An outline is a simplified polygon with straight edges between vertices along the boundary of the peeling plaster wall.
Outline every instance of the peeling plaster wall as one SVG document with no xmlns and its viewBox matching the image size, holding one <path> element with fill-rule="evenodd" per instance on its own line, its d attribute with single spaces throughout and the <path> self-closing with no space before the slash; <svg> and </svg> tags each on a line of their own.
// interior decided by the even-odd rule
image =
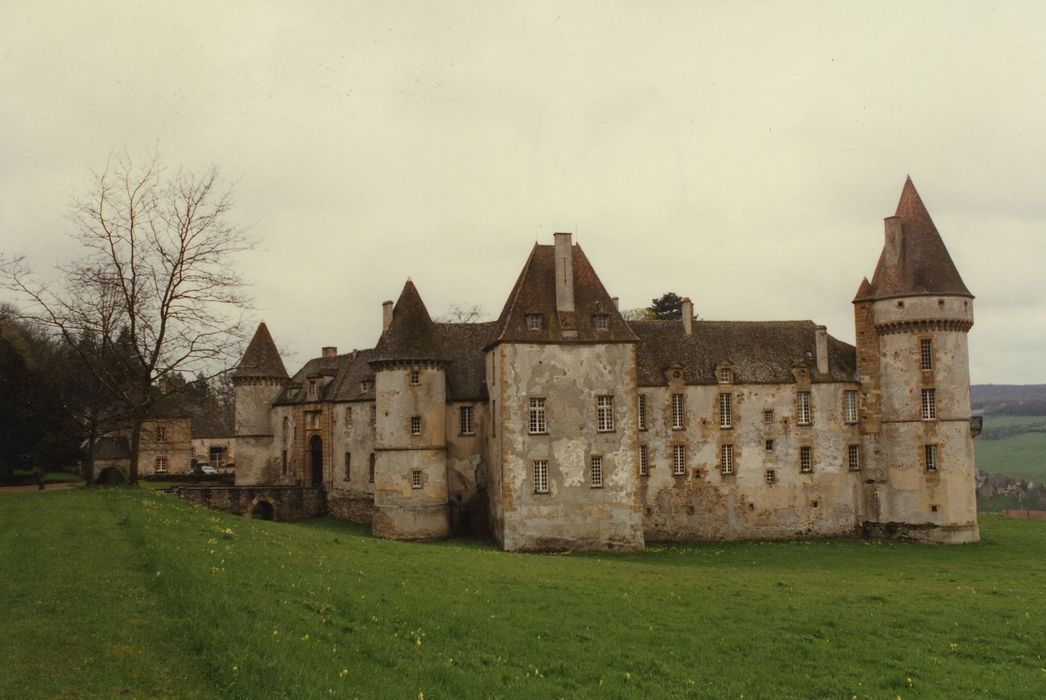
<svg viewBox="0 0 1046 700">
<path fill-rule="evenodd" d="M 488 420 L 486 405 L 479 402 L 452 402 L 446 406 L 446 456 L 448 493 L 452 531 L 480 535 L 488 534 L 489 507 L 486 490 L 486 486 L 489 479 L 489 462 L 484 459 Z M 461 407 L 471 407 L 473 414 L 473 434 L 466 434 L 461 431 Z"/>
<path fill-rule="evenodd" d="M 872 308 L 879 333 L 882 418 L 879 458 L 866 489 L 867 519 L 889 529 L 891 534 L 939 542 L 977 541 L 974 446 L 970 430 L 970 405 L 967 330 L 973 319 L 972 300 L 960 297 L 919 297 L 876 301 Z M 936 419 L 922 419 L 922 389 L 935 389 Z M 930 339 L 934 353 L 931 370 L 921 370 L 920 340 Z M 925 445 L 938 445 L 938 471 L 926 471 Z"/>
<path fill-rule="evenodd" d="M 508 344 L 497 349 L 500 356 L 495 396 L 500 396 L 498 426 L 501 453 L 500 508 L 496 515 L 495 533 L 506 550 L 559 549 L 642 549 L 644 544 L 635 473 L 636 406 L 635 393 L 635 348 L 630 344 L 594 345 Z M 529 435 L 529 399 L 535 396 L 546 399 L 547 435 Z M 613 395 L 614 432 L 598 432 L 596 420 L 597 396 Z M 549 493 L 535 493 L 533 461 L 548 460 Z M 590 483 L 590 457 L 602 456 L 604 486 L 595 489 Z"/>
<path fill-rule="evenodd" d="M 639 391 L 647 396 L 647 430 L 639 431 L 639 444 L 648 446 L 649 476 L 639 478 L 647 540 L 720 540 L 854 535 L 857 531 L 860 473 L 848 469 L 848 445 L 861 443 L 857 424 L 844 424 L 843 391 L 857 388 L 856 384 L 820 383 L 804 386 L 797 384 L 732 384 L 689 386 L 669 377 L 669 386 L 640 387 Z M 796 393 L 799 388 L 811 391 L 812 423 L 808 426 L 796 425 Z M 685 421 L 683 430 L 672 430 L 671 399 L 673 392 L 685 394 Z M 728 392 L 732 398 L 732 428 L 720 428 L 719 395 Z M 734 445 L 734 474 L 721 473 L 720 445 Z M 674 475 L 673 445 L 685 445 L 686 467 L 684 475 Z M 800 472 L 799 454 L 801 446 L 812 447 L 812 473 Z M 767 483 L 767 470 L 775 470 L 776 483 Z M 773 421 L 764 423 L 764 410 L 773 410 Z M 766 440 L 773 440 L 773 450 L 766 450 Z"/>
<path fill-rule="evenodd" d="M 372 526 L 375 536 L 404 539 L 426 539 L 444 537 L 449 533 L 448 506 L 446 426 L 446 382 L 443 370 L 422 366 L 419 385 L 410 384 L 411 366 L 381 368 L 375 375 L 377 418 L 375 437 L 376 461 L 376 476 L 374 495 L 375 513 Z M 411 419 L 414 415 L 421 418 L 420 434 L 411 434 Z M 412 488 L 412 473 L 416 470 L 421 472 L 421 488 Z"/>
</svg>

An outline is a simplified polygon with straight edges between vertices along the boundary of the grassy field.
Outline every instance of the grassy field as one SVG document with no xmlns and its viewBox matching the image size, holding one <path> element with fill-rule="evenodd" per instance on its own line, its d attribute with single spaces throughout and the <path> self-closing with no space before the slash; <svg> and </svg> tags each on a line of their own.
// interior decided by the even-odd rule
<svg viewBox="0 0 1046 700">
<path fill-rule="evenodd" d="M 416 544 L 374 540 L 361 528 L 327 520 L 298 525 L 246 520 L 193 507 L 165 494 L 135 488 L 0 494 L 0 698 L 214 697 L 365 698 L 579 697 L 891 698 L 1044 697 L 1046 688 L 1046 522 L 983 517 L 980 545 L 956 547 L 850 541 L 653 546 L 643 555 L 518 555 L 471 543 Z"/>
<path fill-rule="evenodd" d="M 1029 479 L 1039 483 L 1046 481 L 1046 432 L 1026 432 L 994 440 L 979 438 L 975 441 L 976 464 L 978 468 L 989 473 Z M 985 430 L 1000 428 L 1031 427 L 1046 425 L 1046 416 L 1025 417 L 999 416 L 985 418 Z"/>
</svg>

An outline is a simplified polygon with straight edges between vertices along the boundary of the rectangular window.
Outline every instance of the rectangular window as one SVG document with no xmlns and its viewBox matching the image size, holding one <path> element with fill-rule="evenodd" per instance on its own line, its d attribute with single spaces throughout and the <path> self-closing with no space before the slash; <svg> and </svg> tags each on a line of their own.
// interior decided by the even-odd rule
<svg viewBox="0 0 1046 700">
<path fill-rule="evenodd" d="M 422 489 L 422 474 L 421 470 L 416 469 L 411 471 L 411 489 Z"/>
<path fill-rule="evenodd" d="M 927 389 L 922 389 L 921 396 L 921 411 L 923 420 L 935 420 L 937 416 L 935 396 L 935 389 L 929 388 Z"/>
<path fill-rule="evenodd" d="M 725 475 L 729 475 L 734 473 L 734 446 L 730 444 L 725 444 L 720 446 L 720 461 L 721 473 Z"/>
<path fill-rule="evenodd" d="M 812 458 L 812 448 L 808 446 L 800 447 L 800 471 L 803 473 L 809 473 L 813 471 Z"/>
<path fill-rule="evenodd" d="M 639 394 L 638 397 L 637 414 L 638 426 L 639 430 L 647 430 L 647 424 L 646 411 L 647 409 L 646 394 Z"/>
<path fill-rule="evenodd" d="M 157 440 L 160 442 L 166 442 L 166 431 L 165 426 L 157 426 Z"/>
<path fill-rule="evenodd" d="M 639 460 L 639 472 L 640 476 L 648 476 L 649 472 L 649 467 L 648 446 L 644 445 L 640 445 Z"/>
<path fill-rule="evenodd" d="M 320 428 L 320 419 L 321 413 L 318 411 L 311 411 L 306 413 L 307 428 L 315 430 Z"/>
<path fill-rule="evenodd" d="M 345 480 L 347 481 L 351 480 L 351 452 L 346 451 L 344 454 Z"/>
<path fill-rule="evenodd" d="M 370 423 L 371 427 L 376 427 L 376 417 L 377 413 L 376 408 L 376 404 L 372 404 L 370 407 Z"/>
<path fill-rule="evenodd" d="M 375 465 L 376 459 L 375 454 L 371 453 L 369 456 L 368 479 L 369 484 L 375 482 Z"/>
<path fill-rule="evenodd" d="M 852 444 L 848 446 L 848 468 L 852 471 L 858 471 L 860 468 L 860 445 Z"/>
<path fill-rule="evenodd" d="M 539 314 L 528 314 L 526 317 L 527 328 L 531 331 L 538 331 L 542 330 L 542 316 Z"/>
<path fill-rule="evenodd" d="M 932 341 L 929 339 L 920 339 L 920 365 L 922 370 L 928 371 L 933 369 L 933 350 Z"/>
<path fill-rule="evenodd" d="M 776 483 L 777 479 L 776 469 L 767 469 L 765 473 L 765 480 L 767 484 L 772 484 Z"/>
<path fill-rule="evenodd" d="M 681 475 L 685 474 L 686 464 L 686 445 L 673 445 L 673 475 Z"/>
<path fill-rule="evenodd" d="M 497 433 L 497 401 L 492 399 L 491 404 L 491 422 L 490 433 L 491 437 L 496 437 Z"/>
<path fill-rule="evenodd" d="M 462 406 L 459 411 L 460 429 L 461 434 L 466 435 L 474 435 L 474 408 L 471 406 Z"/>
<path fill-rule="evenodd" d="M 728 368 L 720 368 L 718 371 L 718 382 L 723 384 L 727 384 L 731 382 L 731 370 Z"/>
<path fill-rule="evenodd" d="M 410 419 L 410 430 L 412 435 L 421 435 L 421 416 L 412 416 Z"/>
<path fill-rule="evenodd" d="M 925 459 L 925 468 L 927 472 L 938 472 L 938 446 L 935 444 L 924 445 Z"/>
<path fill-rule="evenodd" d="M 685 407 L 683 394 L 673 394 L 671 398 L 671 419 L 672 429 L 682 429 L 684 426 L 684 421 Z"/>
<path fill-rule="evenodd" d="M 545 434 L 547 431 L 545 405 L 545 398 L 531 398 L 529 401 L 529 430 L 530 434 Z"/>
<path fill-rule="evenodd" d="M 167 469 L 167 461 L 166 457 L 159 456 L 155 458 L 155 472 L 159 474 L 166 473 Z"/>
<path fill-rule="evenodd" d="M 607 331 L 609 328 L 609 316 L 605 314 L 594 315 L 595 327 L 597 331 Z"/>
<path fill-rule="evenodd" d="M 602 432 L 614 432 L 613 396 L 597 396 L 597 431 Z"/>
<path fill-rule="evenodd" d="M 548 470 L 548 460 L 537 460 L 533 462 L 534 468 L 534 487 L 535 493 L 549 493 Z"/>
<path fill-rule="evenodd" d="M 719 395 L 719 422 L 721 428 L 730 428 L 732 425 L 732 395 L 727 393 L 723 393 Z"/>
<path fill-rule="evenodd" d="M 360 393 L 367 393 L 370 389 L 370 383 L 367 379 L 360 382 Z"/>
<path fill-rule="evenodd" d="M 844 393 L 844 422 L 848 424 L 853 424 L 858 422 L 858 392 L 854 390 L 846 390 Z"/>
<path fill-rule="evenodd" d="M 344 417 L 345 428 L 351 430 L 353 426 L 353 413 L 352 406 L 347 406 L 345 410 L 345 419 Z"/>
<path fill-rule="evenodd" d="M 592 488 L 599 488 L 603 487 L 603 462 L 601 456 L 592 456 L 590 462 L 590 480 Z"/>
<path fill-rule="evenodd" d="M 283 449 L 281 455 L 281 462 L 282 474 L 286 476 L 288 469 L 288 451 L 285 449 Z"/>
<path fill-rule="evenodd" d="M 811 397 L 810 392 L 797 392 L 797 423 L 800 425 L 809 425 L 811 422 Z"/>
<path fill-rule="evenodd" d="M 770 452 L 774 450 L 774 439 L 767 439 L 765 442 L 765 451 Z"/>
<path fill-rule="evenodd" d="M 410 385 L 420 385 L 420 370 L 412 369 L 410 372 Z"/>
<path fill-rule="evenodd" d="M 774 418 L 774 413 L 773 409 L 764 409 L 763 414 L 763 422 L 768 424 L 773 422 Z"/>
<path fill-rule="evenodd" d="M 220 469 L 224 467 L 225 463 L 226 450 L 224 447 L 216 446 L 211 446 L 208 451 L 210 464 L 216 468 Z"/>
</svg>

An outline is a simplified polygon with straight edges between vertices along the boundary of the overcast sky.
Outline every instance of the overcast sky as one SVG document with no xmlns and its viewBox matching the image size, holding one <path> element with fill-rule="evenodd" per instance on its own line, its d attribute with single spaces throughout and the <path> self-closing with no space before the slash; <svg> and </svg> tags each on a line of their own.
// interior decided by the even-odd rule
<svg viewBox="0 0 1046 700">
<path fill-rule="evenodd" d="M 893 214 L 906 174 L 911 174 L 964 280 L 976 297 L 970 352 L 973 383 L 1044 383 L 1046 335 L 1046 2 L 873 2 L 328 2 L 3 2 L 0 31 L 0 253 L 25 253 L 38 269 L 69 259 L 67 204 L 115 149 L 143 159 L 157 146 L 166 164 L 199 170 L 215 164 L 236 184 L 235 221 L 249 228 L 260 244 L 239 260 L 256 298 L 251 318 L 266 320 L 293 371 L 324 346 L 371 348 L 380 330 L 381 301 L 395 299 L 409 275 L 435 317 L 454 304 L 478 304 L 496 318 L 534 242 L 551 243 L 554 231 L 572 231 L 621 308 L 644 306 L 668 289 L 691 297 L 702 319 L 814 319 L 843 341 L 854 342 L 852 299 L 863 276 L 871 276 L 883 243 L 883 217 Z"/>
</svg>

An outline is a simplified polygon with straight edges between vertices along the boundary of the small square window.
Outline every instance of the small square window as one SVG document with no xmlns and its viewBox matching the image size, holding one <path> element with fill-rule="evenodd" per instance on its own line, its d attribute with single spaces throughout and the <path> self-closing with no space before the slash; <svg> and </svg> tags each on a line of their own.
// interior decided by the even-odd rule
<svg viewBox="0 0 1046 700">
<path fill-rule="evenodd" d="M 731 383 L 732 379 L 732 373 L 730 368 L 725 367 L 718 369 L 718 382 L 722 384 L 727 384 Z"/>
<path fill-rule="evenodd" d="M 594 318 L 595 327 L 597 331 L 607 331 L 609 328 L 609 315 L 603 314 L 596 314 Z"/>
<path fill-rule="evenodd" d="M 420 435 L 421 431 L 421 416 L 412 416 L 410 420 L 410 429 L 412 435 Z"/>
<path fill-rule="evenodd" d="M 420 370 L 412 369 L 410 372 L 410 385 L 420 385 Z"/>
<path fill-rule="evenodd" d="M 603 462 L 601 456 L 592 456 L 590 462 L 590 483 L 593 488 L 603 488 Z"/>
<path fill-rule="evenodd" d="M 774 439 L 767 439 L 765 442 L 765 451 L 770 452 L 774 451 Z"/>
<path fill-rule="evenodd" d="M 812 448 L 808 446 L 804 446 L 800 448 L 800 471 L 803 473 L 809 473 L 813 471 L 812 454 Z"/>
<path fill-rule="evenodd" d="M 763 422 L 768 424 L 773 422 L 774 418 L 774 409 L 763 409 Z"/>
<path fill-rule="evenodd" d="M 155 458 L 155 472 L 159 474 L 166 473 L 167 469 L 167 458 L 163 456 L 159 456 Z"/>
<path fill-rule="evenodd" d="M 541 331 L 543 326 L 542 319 L 542 315 L 538 314 L 527 314 L 526 319 L 527 329 L 530 331 Z"/>
<path fill-rule="evenodd" d="M 416 469 L 411 471 L 411 489 L 422 489 L 422 471 Z"/>
<path fill-rule="evenodd" d="M 777 474 L 775 469 L 767 469 L 765 472 L 765 479 L 766 483 L 771 484 L 776 483 L 777 479 Z"/>
<path fill-rule="evenodd" d="M 371 384 L 369 380 L 364 380 L 360 382 L 360 393 L 366 393 L 370 391 Z"/>
</svg>

